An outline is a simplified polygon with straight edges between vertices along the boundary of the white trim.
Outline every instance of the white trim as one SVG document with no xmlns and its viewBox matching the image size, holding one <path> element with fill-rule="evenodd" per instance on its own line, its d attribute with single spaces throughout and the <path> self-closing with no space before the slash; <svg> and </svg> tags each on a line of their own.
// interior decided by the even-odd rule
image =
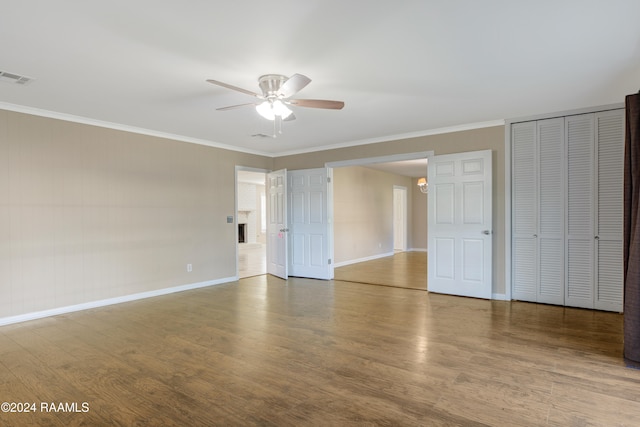
<svg viewBox="0 0 640 427">
<path fill-rule="evenodd" d="M 347 160 L 328 162 L 324 166 L 333 168 L 342 167 L 358 166 L 379 163 L 395 162 L 428 158 L 432 157 L 434 154 L 434 150 L 429 151 L 397 154 L 391 155 Z"/>
<path fill-rule="evenodd" d="M 509 301 L 510 299 L 511 298 L 506 298 L 508 297 L 504 294 L 500 294 L 494 293 L 492 295 L 492 300 L 498 300 Z"/>
<path fill-rule="evenodd" d="M 389 253 L 382 254 L 351 260 L 345 261 L 338 263 L 334 263 L 334 268 L 336 268 L 348 265 L 374 260 L 387 257 L 392 256 L 394 255 L 394 251 Z"/>
<path fill-rule="evenodd" d="M 443 134 L 492 127 L 505 125 L 504 119 L 490 121 L 464 124 L 434 129 L 406 133 L 366 139 L 323 146 L 297 150 L 292 150 L 278 153 L 274 155 L 275 157 L 302 154 L 321 151 L 364 145 L 414 138 L 433 135 Z"/>
<path fill-rule="evenodd" d="M 391 141 L 470 130 L 505 125 L 504 119 L 458 125 L 440 128 L 359 140 L 303 149 L 272 153 L 249 149 L 207 140 L 169 133 L 127 125 L 110 122 L 48 110 L 4 102 L 0 102 L 0 109 L 77 123 L 118 130 L 139 134 L 208 146 L 233 151 L 273 158 L 290 155 L 301 154 L 355 146 Z"/>
<path fill-rule="evenodd" d="M 277 157 L 272 153 L 268 153 L 229 145 L 212 141 L 163 132 L 121 124 L 68 114 L 2 102 L 0 102 L 0 109 L 43 117 L 56 119 L 64 121 L 89 125 L 117 130 L 178 141 L 185 142 L 233 151 L 270 157 Z"/>
<path fill-rule="evenodd" d="M 95 301 L 73 305 L 19 315 L 0 318 L 0 326 L 23 322 L 48 317 L 96 308 L 117 304 L 143 299 L 185 291 L 227 283 L 236 281 L 238 279 L 233 277 L 219 279 L 184 285 L 145 292 L 122 296 Z"/>
<path fill-rule="evenodd" d="M 422 252 L 426 253 L 428 252 L 427 248 L 411 248 L 406 251 L 411 252 Z"/>
</svg>

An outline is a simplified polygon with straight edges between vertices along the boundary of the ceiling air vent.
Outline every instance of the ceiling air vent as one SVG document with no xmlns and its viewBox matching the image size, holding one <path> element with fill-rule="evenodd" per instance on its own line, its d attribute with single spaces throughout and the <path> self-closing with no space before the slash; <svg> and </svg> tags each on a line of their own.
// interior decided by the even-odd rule
<svg viewBox="0 0 640 427">
<path fill-rule="evenodd" d="M 0 82 L 13 83 L 17 84 L 24 85 L 28 84 L 34 80 L 28 77 L 23 76 L 7 72 L 0 70 Z"/>
</svg>

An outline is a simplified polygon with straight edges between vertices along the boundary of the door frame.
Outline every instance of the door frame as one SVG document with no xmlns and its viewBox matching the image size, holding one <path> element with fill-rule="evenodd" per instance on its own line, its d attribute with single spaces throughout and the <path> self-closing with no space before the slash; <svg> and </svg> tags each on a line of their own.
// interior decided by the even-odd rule
<svg viewBox="0 0 640 427">
<path fill-rule="evenodd" d="M 239 254 L 238 231 L 238 172 L 242 171 L 264 173 L 265 175 L 265 181 L 266 179 L 266 174 L 272 171 L 271 170 L 248 167 L 236 165 L 234 173 L 234 214 L 233 221 L 235 230 L 234 234 L 235 236 L 235 280 L 239 280 Z M 267 243 L 265 241 L 265 246 Z"/>
<path fill-rule="evenodd" d="M 405 253 L 408 249 L 407 241 L 408 239 L 408 215 L 407 211 L 408 203 L 408 191 L 407 187 L 398 185 L 394 185 L 393 188 L 394 195 L 393 200 L 393 215 L 394 225 L 393 229 L 394 233 L 394 252 L 396 249 L 396 229 L 395 225 L 398 218 L 397 206 L 395 196 L 398 191 L 402 196 L 402 201 L 401 199 L 402 209 L 401 216 L 400 218 L 402 222 L 402 246 L 401 250 Z"/>
</svg>

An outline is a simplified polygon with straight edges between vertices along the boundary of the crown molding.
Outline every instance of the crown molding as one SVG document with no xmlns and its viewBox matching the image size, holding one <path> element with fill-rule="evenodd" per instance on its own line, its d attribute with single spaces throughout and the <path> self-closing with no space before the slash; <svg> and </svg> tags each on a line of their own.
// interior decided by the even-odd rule
<svg viewBox="0 0 640 427">
<path fill-rule="evenodd" d="M 343 148 L 400 140 L 426 136 L 450 133 L 505 125 L 505 119 L 472 123 L 434 129 L 413 132 L 366 139 L 317 147 L 304 150 L 294 150 L 276 153 L 275 157 L 294 155 Z"/>
<path fill-rule="evenodd" d="M 212 141 L 163 132 L 105 121 L 42 109 L 3 102 L 0 102 L 0 109 L 43 117 L 56 119 L 64 121 L 82 124 L 123 131 L 150 136 L 208 146 L 233 151 L 269 157 L 274 157 L 273 153 L 262 152 L 254 150 L 246 149 Z"/>
<path fill-rule="evenodd" d="M 238 147 L 212 141 L 163 132 L 105 121 L 64 113 L 4 102 L 0 102 L 0 109 L 70 122 L 89 125 L 156 137 L 207 146 L 238 152 L 272 158 L 330 150 L 399 140 L 434 135 L 505 125 L 505 119 L 465 124 L 440 128 L 386 136 L 359 140 L 298 150 L 294 150 L 272 153 Z"/>
</svg>

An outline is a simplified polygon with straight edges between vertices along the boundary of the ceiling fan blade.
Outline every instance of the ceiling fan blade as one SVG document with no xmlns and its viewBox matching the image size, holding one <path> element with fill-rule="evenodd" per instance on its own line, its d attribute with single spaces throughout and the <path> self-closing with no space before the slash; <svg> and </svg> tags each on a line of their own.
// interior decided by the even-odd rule
<svg viewBox="0 0 640 427">
<path fill-rule="evenodd" d="M 256 106 L 256 104 L 254 103 L 246 103 L 244 104 L 235 105 L 224 107 L 218 108 L 215 110 L 220 111 L 224 111 L 233 109 L 240 108 L 248 106 Z"/>
<path fill-rule="evenodd" d="M 295 74 L 284 82 L 278 91 L 278 95 L 284 98 L 289 98 L 308 85 L 312 81 L 307 77 L 300 74 Z"/>
<path fill-rule="evenodd" d="M 314 108 L 330 109 L 341 110 L 344 106 L 344 102 L 340 101 L 328 100 L 306 99 L 294 99 L 287 101 L 292 105 Z"/>
<path fill-rule="evenodd" d="M 259 98 L 264 98 L 260 95 L 254 92 L 235 86 L 222 82 L 210 79 L 207 80 L 207 82 L 226 88 L 240 92 L 252 96 Z"/>
</svg>

